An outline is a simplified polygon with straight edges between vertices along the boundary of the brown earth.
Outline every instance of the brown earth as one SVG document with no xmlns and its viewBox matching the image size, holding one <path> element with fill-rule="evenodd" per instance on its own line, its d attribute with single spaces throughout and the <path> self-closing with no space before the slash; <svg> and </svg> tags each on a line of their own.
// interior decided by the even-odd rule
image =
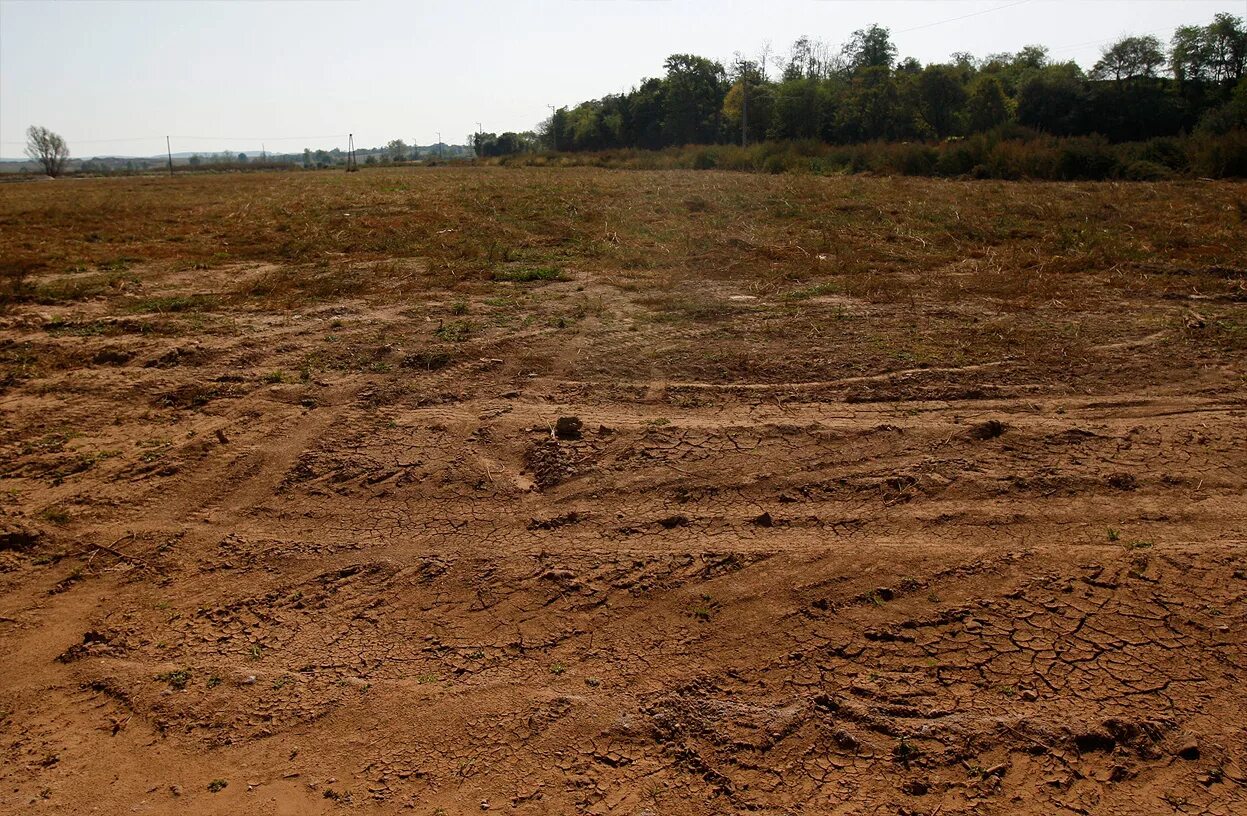
<svg viewBox="0 0 1247 816">
<path fill-rule="evenodd" d="M 1247 258 L 1241 184 L 1061 185 L 545 170 L 430 169 L 414 171 L 71 181 L 0 188 L 0 242 L 11 283 L 0 325 L 0 510 L 0 811 L 64 813 L 548 813 L 1227 814 L 1247 812 Z"/>
</svg>

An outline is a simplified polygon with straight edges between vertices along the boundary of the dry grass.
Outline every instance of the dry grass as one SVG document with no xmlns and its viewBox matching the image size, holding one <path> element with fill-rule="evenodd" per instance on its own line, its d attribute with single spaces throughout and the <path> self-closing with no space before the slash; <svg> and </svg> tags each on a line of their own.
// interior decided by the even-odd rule
<svg viewBox="0 0 1247 816">
<path fill-rule="evenodd" d="M 590 169 L 429 168 L 378 170 L 349 175 L 328 172 L 99 179 L 0 187 L 0 252 L 7 278 L 6 302 L 60 308 L 48 330 L 63 334 L 228 333 L 231 315 L 358 301 L 406 304 L 415 318 L 439 321 L 429 344 L 496 342 L 517 331 L 569 331 L 587 317 L 606 327 L 638 322 L 672 332 L 662 349 L 580 360 L 586 374 L 658 369 L 722 378 L 812 376 L 821 359 L 864 371 L 898 365 L 957 365 L 1006 358 L 1025 358 L 1044 368 L 1084 357 L 1086 350 L 1171 327 L 1195 355 L 1244 349 L 1247 244 L 1240 223 L 1245 187 L 1231 183 L 1081 184 L 741 175 L 716 172 L 615 172 Z M 9 349 L 4 360 L 25 378 L 40 367 L 28 351 Z M 1192 303 L 1206 324 L 1202 331 L 1184 329 L 1181 304 Z M 806 345 L 806 356 L 769 353 L 796 338 Z M 343 348 L 329 345 L 311 359 L 339 360 Z"/>
</svg>

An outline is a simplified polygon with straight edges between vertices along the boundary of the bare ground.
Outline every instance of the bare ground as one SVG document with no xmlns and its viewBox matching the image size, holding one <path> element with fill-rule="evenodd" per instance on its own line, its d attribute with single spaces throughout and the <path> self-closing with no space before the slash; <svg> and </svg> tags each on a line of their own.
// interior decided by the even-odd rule
<svg viewBox="0 0 1247 816">
<path fill-rule="evenodd" d="M 563 280 L 389 297 L 339 297 L 285 309 L 211 305 L 187 315 L 117 311 L 116 296 L 11 308 L 0 331 L 11 383 L 0 397 L 5 525 L 0 554 L 1 811 L 198 813 L 474 812 L 634 814 L 804 813 L 1227 814 L 1247 812 L 1247 387 L 1238 268 L 1215 296 L 1112 290 L 1092 303 L 1052 290 L 1020 311 L 993 297 L 783 292 L 687 275 L 620 285 L 619 272 L 602 263 L 568 264 Z M 137 266 L 145 298 L 216 294 L 272 270 L 258 261 L 201 269 Z"/>
</svg>

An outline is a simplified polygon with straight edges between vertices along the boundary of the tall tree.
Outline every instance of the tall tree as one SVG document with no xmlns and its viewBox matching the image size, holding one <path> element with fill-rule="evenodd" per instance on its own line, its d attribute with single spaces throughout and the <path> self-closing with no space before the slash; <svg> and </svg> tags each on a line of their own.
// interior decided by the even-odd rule
<svg viewBox="0 0 1247 816">
<path fill-rule="evenodd" d="M 1157 71 L 1165 62 L 1165 54 L 1160 42 L 1155 36 L 1127 36 L 1104 48 L 1101 57 L 1092 70 L 1092 76 L 1101 79 L 1112 79 L 1119 81 L 1140 77 L 1149 78 L 1154 77 Z"/>
<path fill-rule="evenodd" d="M 1079 132 L 1079 117 L 1084 108 L 1085 90 L 1080 73 L 1074 64 L 1050 65 L 1024 82 L 1019 91 L 1017 102 L 1017 119 L 1022 124 L 1057 135 L 1072 135 Z"/>
<path fill-rule="evenodd" d="M 1244 71 L 1247 66 L 1247 31 L 1243 19 L 1226 13 L 1219 13 L 1205 29 L 1205 40 L 1212 80 L 1229 84 L 1235 83 L 1244 76 Z"/>
<path fill-rule="evenodd" d="M 1210 78 L 1210 57 L 1205 36 L 1205 29 L 1200 26 L 1188 25 L 1177 28 L 1171 40 L 1170 57 L 1172 72 L 1180 84 L 1205 81 Z"/>
<path fill-rule="evenodd" d="M 843 53 L 850 69 L 855 72 L 869 68 L 891 68 L 897 56 L 897 48 L 891 41 L 889 29 L 876 25 L 872 25 L 867 28 L 855 31 L 843 48 Z"/>
<path fill-rule="evenodd" d="M 67 144 L 61 136 L 41 126 L 30 126 L 27 132 L 27 143 L 25 149 L 26 155 L 40 164 L 47 175 L 51 177 L 57 177 L 63 172 L 70 154 Z"/>
<path fill-rule="evenodd" d="M 920 116 L 938 139 L 958 133 L 968 96 L 957 69 L 946 65 L 929 65 L 917 76 L 917 107 Z"/>
<path fill-rule="evenodd" d="M 967 105 L 970 129 L 975 132 L 987 131 L 1000 125 L 1007 121 L 1009 116 L 1009 102 L 999 78 L 991 75 L 980 75 L 974 82 L 971 88 Z"/>
<path fill-rule="evenodd" d="M 386 144 L 386 150 L 390 158 L 395 161 L 401 161 L 408 158 L 409 148 L 403 140 L 399 139 L 395 139 Z"/>
<path fill-rule="evenodd" d="M 677 54 L 669 57 L 664 64 L 666 69 L 663 132 L 667 143 L 675 145 L 714 142 L 718 140 L 722 106 L 727 87 L 724 68 L 720 63 L 689 54 Z"/>
</svg>

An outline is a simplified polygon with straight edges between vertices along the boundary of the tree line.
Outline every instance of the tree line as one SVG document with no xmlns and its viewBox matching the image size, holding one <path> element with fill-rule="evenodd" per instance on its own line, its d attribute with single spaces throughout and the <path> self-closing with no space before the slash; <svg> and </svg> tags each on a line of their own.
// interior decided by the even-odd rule
<svg viewBox="0 0 1247 816">
<path fill-rule="evenodd" d="M 960 51 L 946 62 L 923 65 L 913 58 L 901 59 L 888 29 L 876 25 L 857 31 L 839 49 L 807 37 L 799 38 L 783 57 L 765 53 L 754 59 L 737 58 L 730 65 L 692 54 L 673 54 L 664 63 L 665 75 L 644 80 L 632 90 L 557 109 L 536 133 L 479 134 L 475 141 L 477 156 L 497 156 L 541 149 L 574 152 L 628 148 L 652 150 L 689 145 L 741 144 L 772 140 L 817 140 L 834 146 L 879 141 L 940 141 L 1017 125 L 1048 135 L 1067 137 L 1097 134 L 1113 142 L 1138 141 L 1201 130 L 1217 134 L 1247 127 L 1247 30 L 1241 17 L 1220 13 L 1209 24 L 1178 27 L 1167 45 L 1152 36 L 1127 36 L 1105 47 L 1095 65 L 1086 72 L 1076 62 L 1056 60 L 1044 46 L 1028 46 L 1017 52 L 991 54 L 981 59 Z"/>
</svg>

